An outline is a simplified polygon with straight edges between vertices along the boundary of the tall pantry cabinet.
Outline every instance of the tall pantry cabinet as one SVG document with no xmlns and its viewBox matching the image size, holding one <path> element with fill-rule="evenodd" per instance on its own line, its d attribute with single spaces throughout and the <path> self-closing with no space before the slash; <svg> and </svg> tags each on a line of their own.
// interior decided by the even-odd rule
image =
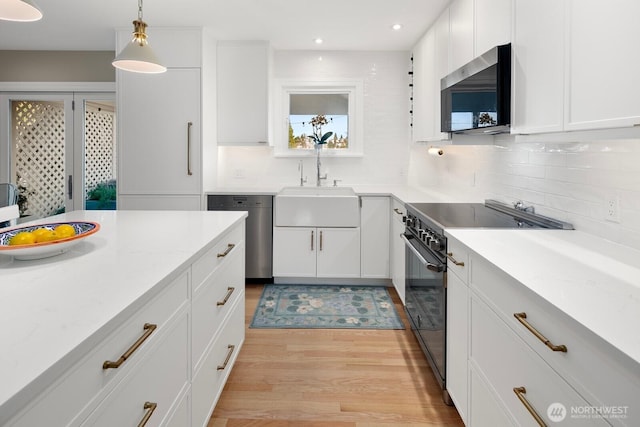
<svg viewBox="0 0 640 427">
<path fill-rule="evenodd" d="M 200 29 L 152 29 L 149 33 L 149 41 L 157 55 L 168 69 L 164 74 L 141 74 L 117 70 L 116 77 L 118 126 L 118 209 L 135 209 L 200 210 L 202 206 L 203 167 L 202 152 L 203 128 L 202 124 L 203 89 L 203 35 Z M 131 32 L 122 30 L 117 33 L 117 50 L 121 49 L 131 39 Z"/>
</svg>

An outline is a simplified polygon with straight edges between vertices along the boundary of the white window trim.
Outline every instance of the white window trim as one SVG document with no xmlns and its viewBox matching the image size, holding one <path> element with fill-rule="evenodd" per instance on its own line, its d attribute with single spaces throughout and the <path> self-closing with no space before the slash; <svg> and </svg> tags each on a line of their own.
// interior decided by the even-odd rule
<svg viewBox="0 0 640 427">
<path fill-rule="evenodd" d="M 273 144 L 275 157 L 315 157 L 315 149 L 288 149 L 289 114 L 289 99 L 291 94 L 317 94 L 348 93 L 349 136 L 349 149 L 332 149 L 322 148 L 322 157 L 360 157 L 364 156 L 363 137 L 364 120 L 363 101 L 363 83 L 361 79 L 339 80 L 287 80 L 275 80 L 274 101 L 274 135 Z"/>
</svg>

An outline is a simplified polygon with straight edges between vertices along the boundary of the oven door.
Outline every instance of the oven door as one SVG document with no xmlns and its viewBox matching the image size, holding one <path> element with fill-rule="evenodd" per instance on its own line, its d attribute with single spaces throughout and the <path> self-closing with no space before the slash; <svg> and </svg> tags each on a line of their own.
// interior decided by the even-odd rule
<svg viewBox="0 0 640 427">
<path fill-rule="evenodd" d="M 405 308 L 413 330 L 429 362 L 434 373 L 442 388 L 445 384 L 445 349 L 446 291 L 445 284 L 446 265 L 420 241 L 412 235 L 405 234 L 401 236 L 405 242 L 406 250 L 406 276 L 405 281 L 406 301 Z"/>
</svg>

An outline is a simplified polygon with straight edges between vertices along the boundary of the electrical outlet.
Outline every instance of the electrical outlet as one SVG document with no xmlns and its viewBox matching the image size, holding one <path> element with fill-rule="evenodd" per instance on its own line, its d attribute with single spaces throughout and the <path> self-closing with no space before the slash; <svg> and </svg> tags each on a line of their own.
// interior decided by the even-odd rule
<svg viewBox="0 0 640 427">
<path fill-rule="evenodd" d="M 617 195 L 613 194 L 606 197 L 606 205 L 605 220 L 618 223 L 620 222 L 619 213 L 619 199 Z"/>
</svg>

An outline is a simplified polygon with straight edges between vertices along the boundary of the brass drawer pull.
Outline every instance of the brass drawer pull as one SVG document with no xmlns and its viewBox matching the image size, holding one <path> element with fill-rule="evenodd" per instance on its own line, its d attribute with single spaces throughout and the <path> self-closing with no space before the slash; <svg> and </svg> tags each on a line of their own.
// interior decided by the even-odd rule
<svg viewBox="0 0 640 427">
<path fill-rule="evenodd" d="M 138 425 L 138 427 L 144 427 L 147 423 L 150 418 L 157 407 L 157 403 L 149 402 L 145 402 L 144 406 L 145 414 L 143 418 Z"/>
<path fill-rule="evenodd" d="M 463 266 L 465 265 L 464 262 L 460 262 L 455 259 L 452 252 L 447 252 L 447 258 L 448 258 L 457 266 Z"/>
<path fill-rule="evenodd" d="M 394 208 L 394 212 L 398 214 L 399 215 L 403 215 L 403 214 L 398 208 Z"/>
<path fill-rule="evenodd" d="M 218 365 L 217 368 L 217 370 L 224 370 L 229 362 L 232 355 L 234 351 L 235 347 L 235 345 L 228 344 L 228 352 L 226 357 L 222 365 Z"/>
<path fill-rule="evenodd" d="M 516 395 L 528 411 L 536 421 L 541 427 L 547 427 L 547 425 L 530 403 L 528 401 L 524 395 L 526 394 L 526 387 L 516 387 L 512 389 Z"/>
<path fill-rule="evenodd" d="M 523 325 L 534 335 L 548 347 L 554 351 L 567 352 L 567 347 L 564 345 L 555 345 L 550 342 L 547 338 L 538 331 L 526 320 L 527 316 L 525 312 L 519 313 L 514 313 L 514 317 Z"/>
<path fill-rule="evenodd" d="M 218 258 L 227 256 L 230 252 L 235 246 L 235 244 L 231 244 L 231 243 L 227 245 L 227 249 L 222 253 L 218 253 L 217 256 Z"/>
<path fill-rule="evenodd" d="M 116 361 L 105 361 L 103 364 L 103 369 L 116 369 L 120 367 L 142 344 L 154 331 L 157 327 L 156 324 L 145 323 L 143 327 L 145 331 L 143 335 Z"/>
<path fill-rule="evenodd" d="M 226 304 L 231 296 L 235 289 L 234 287 L 228 287 L 227 292 L 223 301 L 219 301 L 217 302 L 217 306 L 222 306 Z"/>
</svg>

